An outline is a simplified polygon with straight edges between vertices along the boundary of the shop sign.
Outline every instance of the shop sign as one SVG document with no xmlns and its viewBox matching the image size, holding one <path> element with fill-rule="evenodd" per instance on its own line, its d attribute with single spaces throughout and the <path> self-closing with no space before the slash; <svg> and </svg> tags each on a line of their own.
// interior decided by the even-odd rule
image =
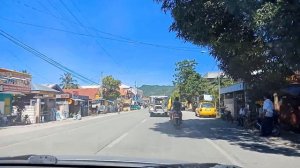
<svg viewBox="0 0 300 168">
<path fill-rule="evenodd" d="M 60 94 L 56 95 L 56 98 L 70 98 L 70 95 L 68 94 Z"/>
<path fill-rule="evenodd" d="M 29 93 L 31 89 L 31 76 L 28 74 L 18 72 L 10 70 L 0 68 L 0 91 L 5 92 L 14 92 Z"/>
<path fill-rule="evenodd" d="M 73 100 L 74 99 L 78 99 L 87 100 L 90 98 L 88 96 L 74 95 L 72 95 Z"/>
<path fill-rule="evenodd" d="M 221 87 L 220 92 L 221 94 L 234 92 L 239 91 L 245 90 L 244 89 L 244 85 L 245 87 L 244 83 L 238 83 L 236 84 L 222 88 Z"/>
<path fill-rule="evenodd" d="M 33 98 L 37 99 L 40 98 L 38 99 L 47 98 L 52 98 L 56 97 L 52 94 L 42 94 L 44 95 L 34 96 Z"/>
</svg>

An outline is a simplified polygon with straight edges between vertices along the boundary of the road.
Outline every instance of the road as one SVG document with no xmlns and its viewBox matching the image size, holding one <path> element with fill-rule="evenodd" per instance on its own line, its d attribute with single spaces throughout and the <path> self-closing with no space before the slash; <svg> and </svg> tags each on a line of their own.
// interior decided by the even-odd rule
<svg viewBox="0 0 300 168">
<path fill-rule="evenodd" d="M 183 112 L 183 124 L 181 129 L 177 130 L 172 126 L 167 117 L 150 117 L 146 109 L 132 112 L 124 112 L 120 114 L 111 114 L 93 117 L 86 117 L 79 121 L 74 120 L 48 123 L 36 125 L 22 126 L 0 129 L 0 156 L 10 156 L 26 154 L 74 155 L 88 155 L 111 156 L 173 160 L 180 160 L 188 162 L 207 163 L 209 162 L 238 165 L 244 167 L 298 167 L 295 165 L 300 165 L 300 150 L 294 146 L 290 146 L 282 143 L 280 139 L 258 137 L 257 135 L 239 128 L 234 125 L 218 119 L 200 118 L 195 117 L 193 112 Z"/>
</svg>

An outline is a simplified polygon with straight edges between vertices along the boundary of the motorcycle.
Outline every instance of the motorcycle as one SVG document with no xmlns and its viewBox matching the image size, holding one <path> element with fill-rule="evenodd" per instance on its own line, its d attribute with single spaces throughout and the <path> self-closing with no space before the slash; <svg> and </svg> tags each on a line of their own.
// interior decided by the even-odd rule
<svg viewBox="0 0 300 168">
<path fill-rule="evenodd" d="M 173 112 L 173 118 L 172 116 L 173 123 L 176 128 L 179 128 L 181 124 L 181 120 L 180 113 L 176 112 Z"/>
<path fill-rule="evenodd" d="M 275 136 L 276 137 L 280 136 L 281 132 L 280 130 L 280 126 L 277 120 L 275 119 L 274 118 L 272 129 L 271 136 Z M 256 128 L 261 132 L 262 130 L 262 122 L 263 122 L 262 120 L 258 120 L 256 124 Z"/>
</svg>

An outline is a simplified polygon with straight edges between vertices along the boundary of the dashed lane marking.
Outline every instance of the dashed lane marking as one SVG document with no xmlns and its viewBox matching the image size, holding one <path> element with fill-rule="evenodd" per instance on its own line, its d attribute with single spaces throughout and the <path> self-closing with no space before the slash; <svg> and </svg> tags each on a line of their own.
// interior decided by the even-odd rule
<svg viewBox="0 0 300 168">
<path fill-rule="evenodd" d="M 127 132 L 123 134 L 112 142 L 108 145 L 107 144 L 107 148 L 112 148 L 112 147 L 120 142 L 121 142 L 121 140 L 125 138 L 129 133 Z"/>
<path fill-rule="evenodd" d="M 211 140 L 207 138 L 205 138 L 205 142 L 206 141 L 210 144 L 217 150 L 221 153 L 234 165 L 241 167 L 243 167 L 241 163 L 240 163 L 235 159 L 229 155 L 226 151 L 221 148 L 221 147 Z"/>
<path fill-rule="evenodd" d="M 140 122 L 143 123 L 147 120 L 145 117 L 145 119 Z"/>
<path fill-rule="evenodd" d="M 129 132 L 133 130 L 145 122 L 147 120 L 146 118 L 141 121 L 141 122 L 137 124 L 126 132 L 124 133 L 120 136 L 110 143 L 102 147 L 98 150 L 97 151 L 95 154 L 98 154 L 106 148 L 111 148 L 120 142 L 127 136 L 129 135 Z"/>
</svg>

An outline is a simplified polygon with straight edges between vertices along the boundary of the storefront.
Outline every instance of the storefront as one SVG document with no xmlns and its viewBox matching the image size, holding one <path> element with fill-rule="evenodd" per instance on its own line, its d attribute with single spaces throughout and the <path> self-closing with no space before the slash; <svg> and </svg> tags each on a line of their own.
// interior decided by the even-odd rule
<svg viewBox="0 0 300 168">
<path fill-rule="evenodd" d="M 12 101 L 13 97 L 12 94 L 0 93 L 0 115 L 10 115 L 12 111 Z"/>
<path fill-rule="evenodd" d="M 62 93 L 64 94 L 57 94 L 56 97 L 56 104 L 57 114 L 56 119 L 59 120 L 65 119 L 70 117 L 70 113 L 69 108 L 70 103 L 72 103 L 70 99 L 71 98 L 70 94 L 66 93 Z"/>
<path fill-rule="evenodd" d="M 46 86 L 37 84 L 32 84 L 31 87 L 31 92 L 28 94 L 26 94 L 26 100 L 23 100 L 26 102 L 25 109 L 23 112 L 23 115 L 27 115 L 28 116 L 31 123 L 36 123 L 52 121 L 56 120 L 56 102 L 55 104 L 56 98 L 56 94 L 59 92 Z"/>
<path fill-rule="evenodd" d="M 220 89 L 221 99 L 221 106 L 226 107 L 226 110 L 230 111 L 233 117 L 237 117 L 238 112 L 241 105 L 246 105 L 249 99 L 248 98 L 246 88 L 246 84 L 242 82 L 240 83 L 239 83 L 226 87 Z"/>
<path fill-rule="evenodd" d="M 12 105 L 14 101 L 18 100 L 14 98 L 17 96 L 24 96 L 24 94 L 26 94 L 30 93 L 31 85 L 31 75 L 28 74 L 6 69 L 0 68 L 0 111 L 1 115 L 9 116 L 12 115 L 12 111 L 13 111 Z"/>
<path fill-rule="evenodd" d="M 80 114 L 82 116 L 87 116 L 88 114 L 89 101 L 89 97 L 87 96 L 78 95 L 74 94 L 65 93 L 61 94 L 56 95 L 56 100 L 57 110 L 62 118 L 66 118 L 71 117 L 76 114 Z"/>
<path fill-rule="evenodd" d="M 280 89 L 273 95 L 274 97 L 274 102 L 275 110 L 279 112 L 279 115 L 280 123 L 285 125 L 289 127 L 290 129 L 294 129 L 298 131 L 300 131 L 300 72 L 298 71 L 288 79 L 288 80 L 290 84 Z"/>
</svg>

